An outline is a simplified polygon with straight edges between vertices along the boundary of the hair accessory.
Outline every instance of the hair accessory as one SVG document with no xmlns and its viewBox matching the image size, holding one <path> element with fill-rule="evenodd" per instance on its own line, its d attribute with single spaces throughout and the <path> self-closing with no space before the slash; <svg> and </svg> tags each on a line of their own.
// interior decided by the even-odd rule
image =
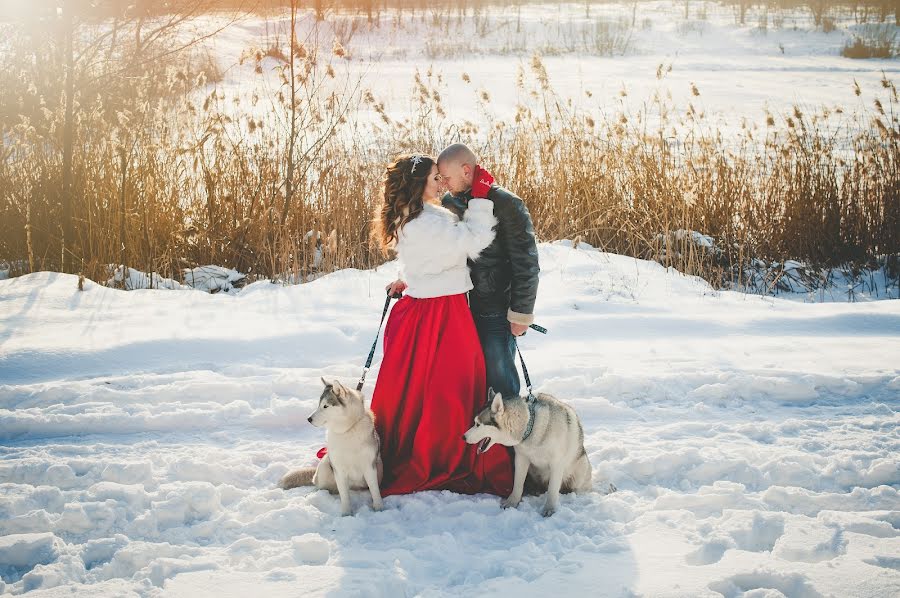
<svg viewBox="0 0 900 598">
<path fill-rule="evenodd" d="M 423 156 L 417 154 L 411 157 L 412 167 L 410 171 L 411 174 L 415 172 L 416 167 L 422 162 L 423 158 Z"/>
</svg>

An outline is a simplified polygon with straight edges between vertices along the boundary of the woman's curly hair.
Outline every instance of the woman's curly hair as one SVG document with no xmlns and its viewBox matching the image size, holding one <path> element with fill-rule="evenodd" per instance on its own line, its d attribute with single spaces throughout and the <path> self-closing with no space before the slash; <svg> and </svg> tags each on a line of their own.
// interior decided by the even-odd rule
<svg viewBox="0 0 900 598">
<path fill-rule="evenodd" d="M 385 254 L 390 253 L 396 243 L 400 229 L 407 223 L 417 217 L 423 210 L 423 192 L 427 183 L 432 167 L 436 162 L 435 158 L 429 155 L 413 154 L 405 154 L 396 158 L 386 169 L 383 179 L 383 201 L 377 206 L 373 226 L 373 236 Z"/>
</svg>

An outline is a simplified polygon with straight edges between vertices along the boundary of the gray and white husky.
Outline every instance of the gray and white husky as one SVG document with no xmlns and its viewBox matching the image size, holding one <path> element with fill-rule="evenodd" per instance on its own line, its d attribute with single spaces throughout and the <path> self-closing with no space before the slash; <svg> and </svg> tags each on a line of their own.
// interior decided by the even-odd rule
<svg viewBox="0 0 900 598">
<path fill-rule="evenodd" d="M 374 425 L 374 413 L 365 407 L 362 393 L 345 387 L 337 381 L 329 382 L 322 378 L 325 387 L 319 400 L 318 408 L 307 420 L 315 426 L 326 428 L 327 453 L 315 468 L 309 467 L 290 472 L 281 479 L 279 486 L 285 490 L 301 486 L 315 486 L 340 495 L 342 514 L 347 516 L 351 513 L 349 489 L 369 489 L 372 497 L 374 510 L 381 510 L 383 505 L 380 489 L 383 473 L 383 465 L 380 452 L 380 440 Z"/>
<path fill-rule="evenodd" d="M 592 486 L 592 469 L 584 447 L 584 433 L 575 410 L 548 394 L 540 393 L 531 400 L 519 396 L 507 398 L 489 389 L 489 405 L 476 415 L 473 426 L 462 437 L 468 444 L 478 444 L 477 453 L 483 453 L 497 443 L 515 448 L 514 479 L 512 494 L 501 503 L 504 508 L 519 506 L 527 477 L 536 487 L 547 491 L 547 498 L 542 513 L 545 517 L 553 514 L 558 506 L 560 492 L 588 492 Z"/>
</svg>

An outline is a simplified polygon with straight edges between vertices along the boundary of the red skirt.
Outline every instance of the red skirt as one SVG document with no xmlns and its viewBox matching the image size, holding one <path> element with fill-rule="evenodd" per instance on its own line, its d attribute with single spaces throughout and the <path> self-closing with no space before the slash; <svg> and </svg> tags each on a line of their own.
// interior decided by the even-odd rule
<svg viewBox="0 0 900 598">
<path fill-rule="evenodd" d="M 462 435 L 472 425 L 475 414 L 484 407 L 486 400 L 484 357 L 465 294 L 422 299 L 405 296 L 394 305 L 385 328 L 384 339 L 384 355 L 373 394 L 371 405 L 382 444 L 384 475 L 381 491 L 384 496 L 442 489 L 468 494 L 484 492 L 507 496 L 512 488 L 512 462 L 507 447 L 496 445 L 481 455 L 476 455 L 476 446 L 465 443 Z"/>
</svg>

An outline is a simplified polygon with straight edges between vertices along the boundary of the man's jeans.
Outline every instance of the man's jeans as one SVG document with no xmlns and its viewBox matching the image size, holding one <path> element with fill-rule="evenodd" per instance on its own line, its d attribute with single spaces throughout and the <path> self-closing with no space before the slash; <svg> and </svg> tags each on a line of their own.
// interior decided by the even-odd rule
<svg viewBox="0 0 900 598">
<path fill-rule="evenodd" d="M 505 397 L 511 397 L 518 396 L 520 389 L 520 377 L 515 365 L 516 349 L 515 338 L 511 332 L 507 314 L 503 313 L 473 313 L 473 317 L 479 336 L 485 359 L 487 386 Z"/>
</svg>

